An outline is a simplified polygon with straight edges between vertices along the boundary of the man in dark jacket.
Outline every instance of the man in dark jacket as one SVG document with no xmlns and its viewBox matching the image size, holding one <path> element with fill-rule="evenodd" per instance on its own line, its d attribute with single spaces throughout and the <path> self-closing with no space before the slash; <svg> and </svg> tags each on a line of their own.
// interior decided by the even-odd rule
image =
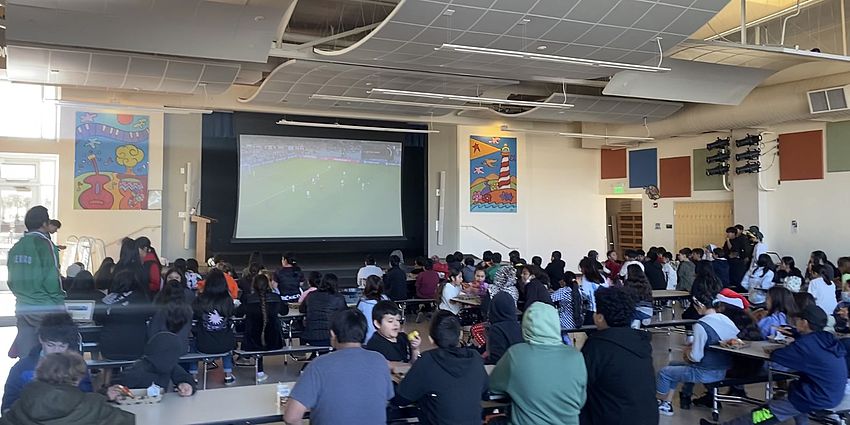
<svg viewBox="0 0 850 425">
<path fill-rule="evenodd" d="M 823 330 L 827 324 L 827 315 L 822 309 L 813 304 L 808 306 L 793 319 L 798 333 L 786 333 L 796 339 L 792 344 L 776 349 L 771 354 L 771 361 L 794 370 L 799 378 L 790 385 L 788 399 L 772 400 L 765 405 L 754 410 L 749 414 L 724 423 L 728 425 L 774 424 L 794 418 L 797 424 L 807 423 L 809 413 L 835 407 L 842 401 L 848 374 L 845 358 L 847 354 L 845 348 L 834 335 Z M 701 425 L 712 423 L 702 418 Z"/>
<path fill-rule="evenodd" d="M 399 385 L 392 403 L 399 406 L 408 405 L 415 402 L 420 409 L 419 420 L 420 424 L 476 424 L 481 422 L 481 401 L 488 391 L 488 377 L 481 357 L 473 350 L 460 347 L 461 327 L 457 317 L 447 311 L 439 311 L 431 322 L 429 334 L 438 348 L 425 352 L 413 366 Z"/>
<path fill-rule="evenodd" d="M 662 265 L 659 260 L 659 255 L 657 249 L 650 249 L 646 256 L 644 264 L 644 270 L 648 280 L 653 290 L 665 290 L 667 285 L 666 277 L 663 271 Z"/>
<path fill-rule="evenodd" d="M 490 326 L 487 335 L 487 353 L 486 364 L 496 364 L 504 354 L 512 345 L 523 342 L 521 326 L 517 317 L 517 306 L 512 296 L 506 292 L 499 292 L 492 300 L 489 311 L 489 318 Z"/>
<path fill-rule="evenodd" d="M 551 257 L 551 262 L 546 266 L 545 271 L 549 277 L 550 284 L 554 290 L 560 287 L 560 282 L 564 279 L 566 263 L 561 259 L 562 255 L 560 251 L 553 251 Z"/>
<path fill-rule="evenodd" d="M 11 368 L 6 382 L 2 400 L 2 412 L 7 411 L 19 397 L 24 387 L 35 378 L 35 371 L 38 363 L 42 357 L 48 354 L 69 351 L 75 351 L 79 349 L 79 330 L 67 313 L 56 313 L 45 316 L 38 331 L 38 337 L 40 344 L 31 350 L 28 356 L 22 358 Z M 79 389 L 85 392 L 92 392 L 92 384 L 87 372 L 79 384 Z"/>
<path fill-rule="evenodd" d="M 652 361 L 651 334 L 629 328 L 634 310 L 634 299 L 621 288 L 601 288 L 595 293 L 597 310 L 592 318 L 599 331 L 591 334 L 582 349 L 588 373 L 587 400 L 580 413 L 580 424 L 585 425 L 627 425 L 656 425 L 659 420 L 657 405 L 653 393 L 655 389 L 655 374 Z"/>
<path fill-rule="evenodd" d="M 153 382 L 167 392 L 171 390 L 172 384 L 177 387 L 177 391 L 182 397 L 191 396 L 195 391 L 195 382 L 191 375 L 177 363 L 185 348 L 182 341 L 176 334 L 169 332 L 160 332 L 153 336 L 146 345 L 144 355 L 123 373 L 114 377 L 113 383 L 123 385 L 129 388 L 148 388 Z"/>
</svg>

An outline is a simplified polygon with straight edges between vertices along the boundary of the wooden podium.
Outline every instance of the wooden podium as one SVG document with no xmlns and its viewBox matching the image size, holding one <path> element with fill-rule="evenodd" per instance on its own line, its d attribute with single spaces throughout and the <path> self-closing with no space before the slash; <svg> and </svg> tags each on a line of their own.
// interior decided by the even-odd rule
<svg viewBox="0 0 850 425">
<path fill-rule="evenodd" d="M 196 223 L 196 240 L 195 257 L 200 264 L 206 264 L 207 258 L 207 247 L 208 225 L 218 222 L 216 219 L 198 215 L 192 215 L 190 218 L 191 222 Z"/>
</svg>

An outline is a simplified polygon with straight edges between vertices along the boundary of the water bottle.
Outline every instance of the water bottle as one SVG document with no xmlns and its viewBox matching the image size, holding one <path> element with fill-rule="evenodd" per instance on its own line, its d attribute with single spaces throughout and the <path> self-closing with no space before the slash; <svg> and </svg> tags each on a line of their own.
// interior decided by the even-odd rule
<svg viewBox="0 0 850 425">
<path fill-rule="evenodd" d="M 278 382 L 277 387 L 277 394 L 279 406 L 283 409 L 288 401 L 290 394 L 291 389 L 290 389 L 289 385 L 284 383 Z"/>
<path fill-rule="evenodd" d="M 160 387 L 159 387 L 154 383 L 152 383 L 147 389 L 147 396 L 150 398 L 155 398 L 160 396 L 161 392 Z"/>
</svg>

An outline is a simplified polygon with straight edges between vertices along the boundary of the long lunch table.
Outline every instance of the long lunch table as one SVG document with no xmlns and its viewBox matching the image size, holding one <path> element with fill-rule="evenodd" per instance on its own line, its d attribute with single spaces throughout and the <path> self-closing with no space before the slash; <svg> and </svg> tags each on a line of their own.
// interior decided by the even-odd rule
<svg viewBox="0 0 850 425">
<path fill-rule="evenodd" d="M 658 317 L 660 321 L 662 319 L 661 315 L 664 308 L 669 308 L 671 312 L 671 318 L 675 319 L 675 307 L 667 303 L 673 303 L 677 301 L 681 302 L 690 299 L 691 295 L 688 291 L 666 290 L 652 290 L 653 299 L 653 303 L 658 312 Z"/>
<path fill-rule="evenodd" d="M 781 348 L 787 345 L 770 341 L 748 341 L 748 346 L 740 348 L 733 348 L 723 347 L 719 345 L 713 345 L 708 348 L 710 349 L 725 352 L 737 356 L 763 360 L 767 362 L 767 381 L 765 384 L 765 400 L 770 400 L 773 396 L 773 375 L 775 371 L 771 366 L 770 354 L 764 349 L 776 349 Z M 787 374 L 787 372 L 781 372 L 779 373 Z"/>
</svg>

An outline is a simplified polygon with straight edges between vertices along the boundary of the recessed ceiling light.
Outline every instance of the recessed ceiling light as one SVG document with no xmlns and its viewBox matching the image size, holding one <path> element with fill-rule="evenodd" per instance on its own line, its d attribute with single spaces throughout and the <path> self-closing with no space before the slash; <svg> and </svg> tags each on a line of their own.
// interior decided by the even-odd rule
<svg viewBox="0 0 850 425">
<path fill-rule="evenodd" d="M 453 9 L 446 9 L 443 13 L 444 16 L 452 16 L 455 12 L 455 10 Z"/>
<path fill-rule="evenodd" d="M 254 19 L 255 22 L 260 22 L 264 20 L 265 18 L 264 16 L 258 15 L 260 16 L 255 16 Z"/>
<path fill-rule="evenodd" d="M 545 45 L 541 45 L 536 47 L 537 50 L 542 50 L 540 51 L 547 49 L 547 46 Z"/>
<path fill-rule="evenodd" d="M 371 86 L 374 84 L 370 82 L 368 82 L 367 81 L 366 86 Z"/>
<path fill-rule="evenodd" d="M 519 25 L 523 25 L 527 24 L 531 22 L 531 20 L 527 18 L 522 18 L 518 23 Z"/>
</svg>

